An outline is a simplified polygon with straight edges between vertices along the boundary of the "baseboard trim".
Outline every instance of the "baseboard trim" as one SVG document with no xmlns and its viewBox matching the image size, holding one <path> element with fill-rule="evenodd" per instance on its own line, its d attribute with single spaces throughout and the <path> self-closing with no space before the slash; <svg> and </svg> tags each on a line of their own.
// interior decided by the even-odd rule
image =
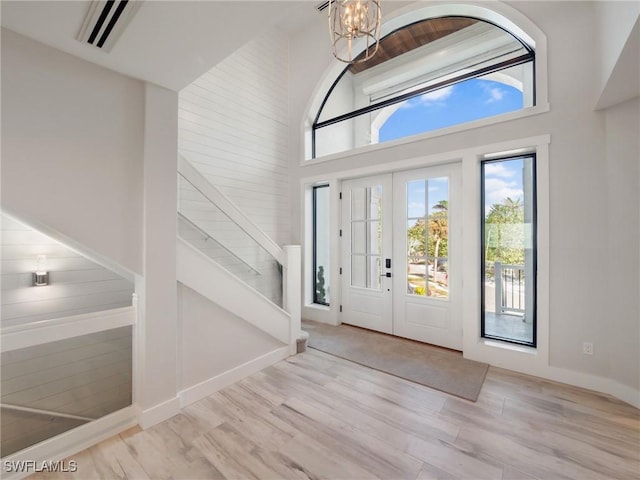
<svg viewBox="0 0 640 480">
<path fill-rule="evenodd" d="M 118 411 L 68 431 L 8 456 L 2 459 L 2 472 L 1 477 L 5 480 L 14 480 L 21 479 L 33 474 L 36 468 L 41 467 L 43 462 L 56 462 L 72 456 L 77 453 L 119 433 L 137 424 L 136 411 L 132 405 Z M 13 471 L 18 469 L 21 461 L 22 471 Z M 77 468 L 83 468 L 79 464 Z"/>
<path fill-rule="evenodd" d="M 180 413 L 180 400 L 177 396 L 145 410 L 138 408 L 137 413 L 138 423 L 142 429 L 147 429 Z"/>
<path fill-rule="evenodd" d="M 590 374 L 579 372 L 557 367 L 551 367 L 546 368 L 549 373 L 548 378 L 552 380 L 572 385 L 610 395 L 635 407 L 640 409 L 640 390 L 634 389 L 615 380 Z"/>
<path fill-rule="evenodd" d="M 637 390 L 616 381 L 610 381 L 611 385 L 610 394 L 623 401 L 630 404 L 636 408 L 640 409 L 640 390 Z"/>
<path fill-rule="evenodd" d="M 180 406 L 184 407 L 196 402 L 216 392 L 221 389 L 239 381 L 248 376 L 258 372 L 290 356 L 289 346 L 284 346 L 245 363 L 223 373 L 183 390 L 179 394 L 180 402 Z"/>
<path fill-rule="evenodd" d="M 637 408 L 640 408 L 640 391 L 609 378 L 599 376 L 558 367 L 550 366 L 526 368 L 516 365 L 507 366 L 503 365 L 493 365 L 493 366 L 558 382 L 612 396 Z"/>
</svg>

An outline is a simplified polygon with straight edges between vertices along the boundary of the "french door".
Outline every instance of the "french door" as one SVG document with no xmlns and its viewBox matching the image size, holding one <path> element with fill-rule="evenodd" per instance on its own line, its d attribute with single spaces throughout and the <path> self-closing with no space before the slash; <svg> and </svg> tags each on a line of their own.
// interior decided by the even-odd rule
<svg viewBox="0 0 640 480">
<path fill-rule="evenodd" d="M 450 348 L 462 349 L 461 306 L 461 246 L 460 164 L 440 166 L 344 181 L 342 187 L 342 322 Z"/>
<path fill-rule="evenodd" d="M 391 293 L 392 283 L 391 268 L 386 268 L 385 263 L 392 255 L 392 228 L 387 223 L 391 220 L 392 200 L 392 175 L 377 176 L 345 181 L 342 186 L 342 304 L 343 322 L 362 327 L 387 333 L 393 333 L 392 297 Z"/>
</svg>

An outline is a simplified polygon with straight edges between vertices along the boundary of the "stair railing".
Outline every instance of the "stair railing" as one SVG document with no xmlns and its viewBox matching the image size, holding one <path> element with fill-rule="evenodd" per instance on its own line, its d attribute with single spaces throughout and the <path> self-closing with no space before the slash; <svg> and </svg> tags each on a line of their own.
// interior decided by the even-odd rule
<svg viewBox="0 0 640 480">
<path fill-rule="evenodd" d="M 190 198 L 180 200 L 178 213 L 199 232 L 204 241 L 213 240 L 219 251 L 227 252 L 230 264 L 226 267 L 214 254 L 208 255 L 213 259 L 284 310 L 290 317 L 290 344 L 291 354 L 295 353 L 297 339 L 300 334 L 301 298 L 301 246 L 293 245 L 281 247 L 243 212 L 234 202 L 215 186 L 185 158 L 181 154 L 178 164 L 178 178 L 180 193 Z M 258 275 L 251 277 L 238 275 L 233 270 L 233 261 L 237 267 Z M 274 285 L 276 275 L 279 283 Z M 233 240 L 242 235 L 240 240 Z M 185 205 L 190 201 L 192 206 Z"/>
</svg>

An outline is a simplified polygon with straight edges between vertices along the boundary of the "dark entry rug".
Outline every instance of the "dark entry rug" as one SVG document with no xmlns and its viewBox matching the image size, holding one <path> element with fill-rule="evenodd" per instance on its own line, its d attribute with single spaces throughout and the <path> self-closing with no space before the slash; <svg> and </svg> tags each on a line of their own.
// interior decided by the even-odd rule
<svg viewBox="0 0 640 480">
<path fill-rule="evenodd" d="M 302 325 L 303 329 L 309 333 L 309 347 L 325 352 L 359 364 L 475 402 L 478 397 L 488 369 L 488 365 L 480 362 L 464 359 L 461 353 L 422 343 L 364 329 L 347 325 L 334 326 L 305 320 Z"/>
</svg>

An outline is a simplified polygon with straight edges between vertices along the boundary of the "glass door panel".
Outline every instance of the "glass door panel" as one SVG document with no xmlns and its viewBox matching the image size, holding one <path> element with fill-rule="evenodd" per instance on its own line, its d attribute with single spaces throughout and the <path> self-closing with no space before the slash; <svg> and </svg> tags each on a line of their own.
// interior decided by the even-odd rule
<svg viewBox="0 0 640 480">
<path fill-rule="evenodd" d="M 390 208 L 391 204 L 391 175 L 385 175 L 347 181 L 343 183 L 342 192 L 345 203 L 342 213 L 343 239 L 342 244 L 343 272 L 343 322 L 389 333 L 392 329 L 391 308 L 391 286 L 384 270 L 383 258 L 390 258 L 391 240 L 391 226 L 386 224 L 386 220 L 391 218 Z"/>
<path fill-rule="evenodd" d="M 446 347 L 460 349 L 462 345 L 460 292 L 461 280 L 458 272 L 461 240 L 459 212 L 460 206 L 460 165 L 447 165 L 394 174 L 393 186 L 394 190 L 394 256 L 396 263 L 394 286 L 394 334 Z M 451 259 L 452 254 L 457 261 L 452 264 Z"/>
</svg>

